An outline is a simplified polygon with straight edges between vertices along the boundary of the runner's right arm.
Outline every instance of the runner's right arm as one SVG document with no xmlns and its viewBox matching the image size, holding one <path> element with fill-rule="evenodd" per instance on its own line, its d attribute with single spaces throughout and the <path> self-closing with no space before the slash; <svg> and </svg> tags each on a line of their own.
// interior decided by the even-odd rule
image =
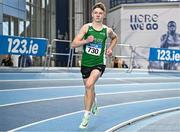
<svg viewBox="0 0 180 132">
<path fill-rule="evenodd" d="M 94 39 L 94 37 L 93 36 L 89 36 L 86 40 L 84 39 L 83 38 L 85 34 L 86 34 L 88 29 L 88 25 L 86 24 L 84 25 L 83 25 L 79 32 L 74 39 L 71 45 L 72 49 L 73 48 L 79 47 L 85 44 L 93 41 Z"/>
</svg>

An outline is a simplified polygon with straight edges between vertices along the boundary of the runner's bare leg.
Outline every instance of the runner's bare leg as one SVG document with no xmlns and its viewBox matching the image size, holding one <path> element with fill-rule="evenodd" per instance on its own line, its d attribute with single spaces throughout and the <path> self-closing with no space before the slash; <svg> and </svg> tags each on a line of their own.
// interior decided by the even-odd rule
<svg viewBox="0 0 180 132">
<path fill-rule="evenodd" d="M 91 111 L 91 108 L 93 103 L 95 99 L 95 84 L 99 77 L 100 77 L 101 73 L 99 70 L 95 69 L 91 72 L 91 73 L 89 77 L 89 78 L 82 80 L 84 81 L 85 89 L 86 89 L 85 91 L 84 102 L 85 106 L 85 110 L 90 111 Z"/>
</svg>

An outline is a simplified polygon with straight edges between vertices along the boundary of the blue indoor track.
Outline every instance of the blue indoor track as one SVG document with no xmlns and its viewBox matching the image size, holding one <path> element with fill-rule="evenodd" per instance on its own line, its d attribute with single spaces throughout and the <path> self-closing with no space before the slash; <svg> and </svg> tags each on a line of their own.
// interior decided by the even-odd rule
<svg viewBox="0 0 180 132">
<path fill-rule="evenodd" d="M 98 103 L 100 110 L 97 116 L 91 116 L 90 122 L 88 128 L 84 130 L 80 130 L 79 127 L 83 114 L 83 103 L 84 87 L 79 68 L 65 69 L 67 68 L 61 68 L 45 70 L 33 70 L 28 68 L 23 70 L 15 69 L 9 69 L 1 70 L 0 75 L 0 131 L 48 131 L 101 131 L 138 132 L 163 131 L 163 129 L 169 130 L 175 132 L 180 130 L 180 72 L 151 72 L 140 70 L 134 70 L 130 73 L 125 70 L 117 69 L 109 69 L 107 68 L 103 76 L 98 81 L 96 87 L 96 91 Z M 168 126 L 163 124 L 162 120 L 166 120 L 171 119 L 174 123 Z"/>
</svg>

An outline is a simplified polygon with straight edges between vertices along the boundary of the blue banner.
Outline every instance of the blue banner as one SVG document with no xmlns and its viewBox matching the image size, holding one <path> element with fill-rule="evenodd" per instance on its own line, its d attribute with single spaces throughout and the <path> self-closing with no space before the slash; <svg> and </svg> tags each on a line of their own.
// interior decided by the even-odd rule
<svg viewBox="0 0 180 132">
<path fill-rule="evenodd" d="M 180 62 L 180 50 L 169 49 L 165 48 L 150 48 L 149 57 L 149 61 L 158 61 L 173 62 Z"/>
<path fill-rule="evenodd" d="M 40 56 L 44 56 L 45 54 L 48 42 L 47 39 L 35 38 L 25 37 L 9 36 L 4 36 L 0 35 L 0 54 L 8 54 L 25 55 Z"/>
</svg>

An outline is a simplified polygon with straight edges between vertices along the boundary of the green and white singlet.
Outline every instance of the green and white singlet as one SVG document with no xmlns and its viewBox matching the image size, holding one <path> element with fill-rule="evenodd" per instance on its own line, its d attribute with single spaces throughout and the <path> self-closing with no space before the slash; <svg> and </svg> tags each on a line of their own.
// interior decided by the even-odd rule
<svg viewBox="0 0 180 132">
<path fill-rule="evenodd" d="M 84 66 L 88 67 L 92 67 L 100 64 L 105 65 L 106 63 L 105 53 L 106 49 L 107 30 L 107 26 L 103 25 L 103 26 L 102 30 L 98 31 L 93 28 L 92 23 L 89 23 L 89 27 L 87 32 L 84 37 L 84 39 L 86 39 L 90 36 L 94 36 L 94 41 L 90 43 L 86 44 L 83 46 L 82 63 L 81 65 Z"/>
</svg>

